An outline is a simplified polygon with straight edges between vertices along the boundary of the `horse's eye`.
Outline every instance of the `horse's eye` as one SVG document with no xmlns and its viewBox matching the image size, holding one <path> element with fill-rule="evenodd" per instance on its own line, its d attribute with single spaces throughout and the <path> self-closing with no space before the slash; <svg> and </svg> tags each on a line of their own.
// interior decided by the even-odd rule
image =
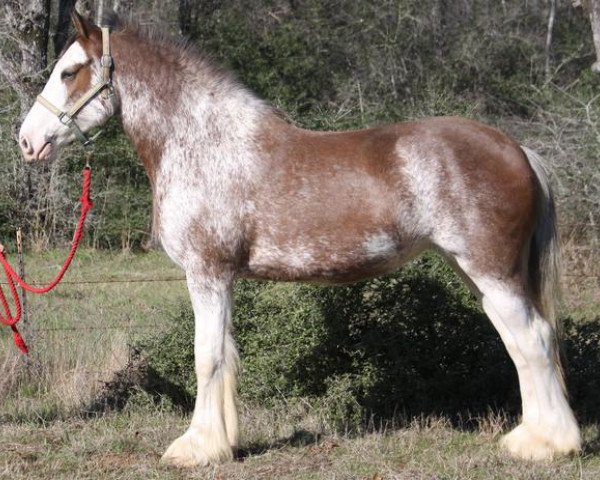
<svg viewBox="0 0 600 480">
<path fill-rule="evenodd" d="M 61 74 L 61 79 L 64 80 L 69 79 L 73 79 L 75 76 L 77 72 L 72 70 L 64 70 Z"/>
</svg>

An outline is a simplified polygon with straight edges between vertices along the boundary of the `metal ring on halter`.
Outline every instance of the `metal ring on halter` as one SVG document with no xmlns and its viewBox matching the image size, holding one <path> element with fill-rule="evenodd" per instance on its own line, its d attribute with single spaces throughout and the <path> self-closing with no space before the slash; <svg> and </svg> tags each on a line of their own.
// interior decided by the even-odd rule
<svg viewBox="0 0 600 480">
<path fill-rule="evenodd" d="M 91 170 L 91 159 L 92 161 L 93 154 L 91 150 L 88 150 L 88 151 L 85 157 L 85 164 L 84 169 L 89 170 Z"/>
<path fill-rule="evenodd" d="M 85 146 L 90 145 L 91 141 L 80 128 L 71 116 L 66 112 L 62 112 L 58 117 L 59 121 L 64 125 L 71 129 L 71 130 L 80 142 Z"/>
</svg>

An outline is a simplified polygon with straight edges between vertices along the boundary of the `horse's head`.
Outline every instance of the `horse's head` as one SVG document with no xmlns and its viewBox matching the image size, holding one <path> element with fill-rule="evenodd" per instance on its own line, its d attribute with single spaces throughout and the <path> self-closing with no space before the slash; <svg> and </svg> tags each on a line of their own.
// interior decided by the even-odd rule
<svg viewBox="0 0 600 480">
<path fill-rule="evenodd" d="M 106 122 L 116 111 L 118 102 L 110 83 L 111 68 L 110 57 L 103 59 L 103 51 L 107 50 L 108 38 L 103 49 L 103 34 L 100 28 L 74 12 L 71 16 L 76 29 L 76 40 L 67 48 L 57 62 L 41 94 L 27 115 L 20 129 L 19 142 L 25 160 L 49 160 L 55 158 L 61 145 L 70 142 L 76 138 L 85 143 L 87 139 L 85 132 Z"/>
</svg>

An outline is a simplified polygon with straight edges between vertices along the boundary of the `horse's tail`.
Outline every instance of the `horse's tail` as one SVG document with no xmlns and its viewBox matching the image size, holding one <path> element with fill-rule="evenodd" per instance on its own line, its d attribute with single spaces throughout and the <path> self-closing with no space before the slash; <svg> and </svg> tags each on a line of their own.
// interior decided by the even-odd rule
<svg viewBox="0 0 600 480">
<path fill-rule="evenodd" d="M 562 329 L 557 316 L 557 304 L 561 297 L 561 275 L 562 271 L 559 239 L 557 227 L 557 221 L 554 200 L 549 181 L 549 170 L 541 156 L 534 151 L 525 147 L 521 147 L 528 159 L 529 163 L 537 178 L 539 186 L 538 195 L 539 215 L 531 242 L 528 266 L 531 291 L 534 303 L 542 317 L 547 321 L 555 333 L 554 358 L 561 380 L 564 385 L 558 340 L 562 333 Z"/>
</svg>

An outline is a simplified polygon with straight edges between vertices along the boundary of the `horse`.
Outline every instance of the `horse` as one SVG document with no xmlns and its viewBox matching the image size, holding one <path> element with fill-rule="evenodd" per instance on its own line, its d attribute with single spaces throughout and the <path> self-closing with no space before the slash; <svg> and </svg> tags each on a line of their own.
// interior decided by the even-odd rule
<svg viewBox="0 0 600 480">
<path fill-rule="evenodd" d="M 72 18 L 77 33 L 56 64 L 44 89 L 22 123 L 18 139 L 25 161 L 53 160 L 61 146 L 77 138 L 87 140 L 87 133 L 116 114 L 144 165 L 152 189 L 154 225 L 165 252 L 184 270 L 195 317 L 194 346 L 197 395 L 189 428 L 168 447 L 161 460 L 176 466 L 208 465 L 232 459 L 238 444 L 238 418 L 236 406 L 237 352 L 232 333 L 232 285 L 237 278 L 336 283 L 357 281 L 394 271 L 411 258 L 429 248 L 440 252 L 469 284 L 501 338 L 517 370 L 522 402 L 522 421 L 500 441 L 514 457 L 541 460 L 580 451 L 582 443 L 578 424 L 568 402 L 560 362 L 555 305 L 559 284 L 560 253 L 555 209 L 546 167 L 539 155 L 492 127 L 465 118 L 429 118 L 360 130 L 336 132 L 310 131 L 294 125 L 286 116 L 240 84 L 232 75 L 190 47 L 134 25 L 116 24 L 108 32 L 74 12 Z"/>
</svg>

